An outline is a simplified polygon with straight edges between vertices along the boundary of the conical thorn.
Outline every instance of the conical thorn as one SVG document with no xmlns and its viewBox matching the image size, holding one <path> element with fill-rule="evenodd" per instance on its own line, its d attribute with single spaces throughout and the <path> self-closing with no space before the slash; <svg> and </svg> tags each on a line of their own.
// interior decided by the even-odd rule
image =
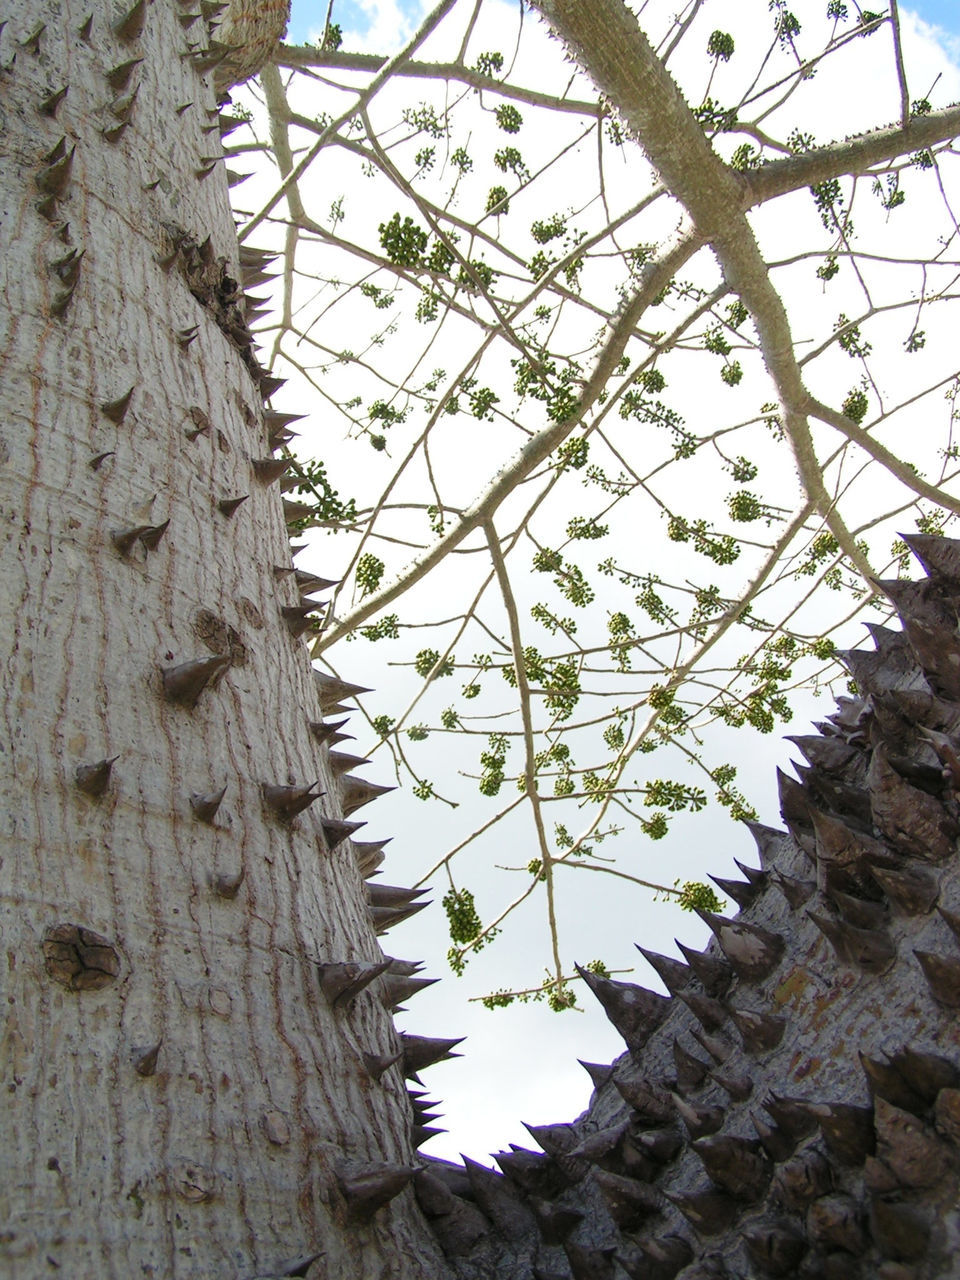
<svg viewBox="0 0 960 1280">
<path fill-rule="evenodd" d="M 145 533 L 151 529 L 150 525 L 137 525 L 122 529 L 112 530 L 111 539 L 116 549 L 121 556 L 126 556 Z"/>
<path fill-rule="evenodd" d="M 734 976 L 733 970 L 728 962 L 720 957 L 688 947 L 675 939 L 677 945 L 704 988 L 707 994 L 714 997 L 722 996 L 731 984 Z"/>
<path fill-rule="evenodd" d="M 342 812 L 346 818 L 358 809 L 383 795 L 397 789 L 393 786 L 375 784 L 360 778 L 347 774 L 340 778 Z"/>
<path fill-rule="evenodd" d="M 236 898 L 245 878 L 245 869 L 241 867 L 240 871 L 234 874 L 220 873 L 213 877 L 211 883 L 215 893 L 220 897 L 231 900 Z"/>
<path fill-rule="evenodd" d="M 424 1037 L 403 1032 L 400 1036 L 402 1051 L 402 1068 L 404 1076 L 408 1078 L 429 1066 L 459 1055 L 452 1053 L 453 1049 L 463 1041 L 463 1037 L 451 1039 Z"/>
<path fill-rule="evenodd" d="M 122 423 L 129 408 L 136 387 L 134 384 L 126 393 L 114 400 L 100 403 L 101 412 L 111 421 L 118 425 Z"/>
<path fill-rule="evenodd" d="M 328 742 L 347 722 L 347 716 L 337 721 L 327 722 L 310 721 L 309 726 L 310 730 L 315 739 L 320 743 Z"/>
<path fill-rule="evenodd" d="M 204 689 L 230 666 L 232 659 L 230 654 L 217 654 L 192 660 L 174 666 L 161 669 L 163 688 L 166 699 L 189 707 L 194 706 Z"/>
<path fill-rule="evenodd" d="M 356 1223 L 365 1223 L 371 1220 L 376 1213 L 405 1189 L 418 1171 L 415 1167 L 384 1163 L 378 1164 L 349 1165 L 342 1168 L 338 1174 L 337 1181 L 345 1203 L 347 1220 Z"/>
<path fill-rule="evenodd" d="M 806 911 L 808 916 L 833 946 L 839 958 L 843 961 L 877 975 L 885 973 L 893 964 L 897 955 L 895 944 L 886 932 L 859 928 L 842 921 L 836 921 L 811 911 Z"/>
<path fill-rule="evenodd" d="M 636 985 L 616 981 L 599 975 L 586 968 L 576 965 L 577 972 L 603 1006 L 608 1018 L 633 1052 L 639 1052 L 651 1034 L 666 1016 L 671 1006 L 670 999 Z"/>
<path fill-rule="evenodd" d="M 235 497 L 220 499 L 216 504 L 221 513 L 228 518 L 232 517 L 239 507 L 250 497 L 246 494 Z"/>
<path fill-rule="evenodd" d="M 302 785 L 261 783 L 261 792 L 264 802 L 276 815 L 285 820 L 291 819 L 319 799 L 325 793 L 315 790 L 319 785 L 319 779 L 310 784 Z"/>
<path fill-rule="evenodd" d="M 372 882 L 366 885 L 368 902 L 373 906 L 390 908 L 407 907 L 430 890 L 426 888 L 420 889 L 412 889 Z"/>
<path fill-rule="evenodd" d="M 169 526 L 170 522 L 169 518 L 160 525 L 145 527 L 141 532 L 139 536 L 140 541 L 147 551 L 151 551 L 156 550 L 160 543 Z"/>
<path fill-rule="evenodd" d="M 338 777 L 356 768 L 362 767 L 370 762 L 368 758 L 330 750 L 328 757 L 328 762 L 334 774 Z"/>
<path fill-rule="evenodd" d="M 74 774 L 75 783 L 78 789 L 91 796 L 100 796 L 106 791 L 111 776 L 112 766 L 120 756 L 115 756 L 111 758 L 104 759 L 92 764 L 83 764 L 76 767 Z"/>
<path fill-rule="evenodd" d="M 36 187 L 43 193 L 54 200 L 62 198 L 69 183 L 75 151 L 75 145 L 66 150 L 64 139 L 60 141 L 64 144 L 58 155 L 60 143 L 46 159 L 45 165 L 35 177 Z"/>
<path fill-rule="evenodd" d="M 104 73 L 108 85 L 115 93 L 119 93 L 126 89 L 133 72 L 143 61 L 143 57 L 137 57 L 123 62 Z"/>
<path fill-rule="evenodd" d="M 350 836 L 357 830 L 366 825 L 366 823 L 347 822 L 323 816 L 320 821 L 326 853 L 332 853 L 343 840 Z"/>
<path fill-rule="evenodd" d="M 750 1010 L 730 1008 L 730 1015 L 742 1038 L 746 1051 L 755 1054 L 769 1051 L 779 1046 L 785 1031 L 787 1021 L 783 1018 Z"/>
<path fill-rule="evenodd" d="M 781 935 L 740 920 L 729 920 L 700 908 L 696 908 L 697 915 L 711 928 L 731 966 L 738 975 L 747 981 L 759 981 L 769 975 L 778 965 L 784 953 L 785 943 Z"/>
<path fill-rule="evenodd" d="M 368 909 L 375 932 L 380 935 L 428 907 L 431 902 L 417 902 L 401 907 L 383 907 L 371 905 Z"/>
<path fill-rule="evenodd" d="M 289 459 L 282 457 L 252 459 L 252 467 L 258 481 L 262 484 L 266 485 L 278 480 L 290 470 L 292 464 Z"/>
<path fill-rule="evenodd" d="M 226 792 L 227 788 L 225 784 L 220 790 L 206 793 L 194 793 L 190 795 L 189 801 L 194 817 L 199 821 L 212 824 Z"/>
<path fill-rule="evenodd" d="M 319 974 L 320 985 L 324 995 L 332 1007 L 342 1007 L 347 1004 L 361 991 L 389 968 L 391 962 L 389 958 L 377 962 L 319 962 L 317 966 Z"/>
<path fill-rule="evenodd" d="M 113 26 L 114 33 L 122 42 L 128 42 L 139 38 L 143 33 L 146 17 L 147 0 L 138 0 Z"/>
<path fill-rule="evenodd" d="M 740 1199 L 755 1201 L 764 1195 L 772 1177 L 773 1168 L 758 1141 L 726 1134 L 696 1140 L 691 1147 L 700 1158 L 709 1177 L 719 1187 Z"/>
<path fill-rule="evenodd" d="M 52 118 L 56 116 L 57 109 L 67 94 L 69 86 L 65 85 L 47 95 L 40 103 L 38 109 L 40 113 Z"/>
<path fill-rule="evenodd" d="M 313 675 L 320 699 L 321 710 L 325 712 L 345 699 L 355 697 L 362 693 L 371 692 L 369 688 L 343 681 L 328 673 L 314 669 Z"/>
<path fill-rule="evenodd" d="M 379 1081 L 389 1067 L 401 1061 L 403 1055 L 402 1050 L 391 1054 L 385 1054 L 363 1053 L 363 1062 L 369 1075 Z"/>
<path fill-rule="evenodd" d="M 915 949 L 914 953 L 922 968 L 929 988 L 936 1001 L 949 1008 L 960 1008 L 960 959 L 924 950 Z"/>
<path fill-rule="evenodd" d="M 132 1056 L 134 1069 L 141 1077 L 152 1077 L 156 1072 L 159 1052 L 162 1045 L 162 1039 L 151 1046 L 134 1048 Z"/>
</svg>

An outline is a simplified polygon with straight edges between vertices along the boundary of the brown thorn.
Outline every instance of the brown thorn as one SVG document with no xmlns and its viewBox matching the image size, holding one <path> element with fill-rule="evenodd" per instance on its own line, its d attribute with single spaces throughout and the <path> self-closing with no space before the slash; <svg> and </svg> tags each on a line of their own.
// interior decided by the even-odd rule
<svg viewBox="0 0 960 1280">
<path fill-rule="evenodd" d="M 159 1040 L 152 1046 L 134 1048 L 132 1056 L 134 1069 L 141 1077 L 152 1077 L 156 1072 L 159 1052 L 163 1041 Z"/>
<path fill-rule="evenodd" d="M 170 523 L 169 519 L 160 525 L 148 527 L 140 534 L 140 540 L 143 546 L 149 551 L 156 550 L 166 531 Z"/>
<path fill-rule="evenodd" d="M 67 94 L 69 86 L 64 84 L 64 86 L 48 95 L 40 104 L 38 110 L 43 114 L 52 118 L 55 117 L 57 109 Z"/>
<path fill-rule="evenodd" d="M 388 958 L 378 962 L 318 962 L 319 980 L 321 989 L 331 1007 L 342 1007 L 348 1003 L 367 986 L 388 969 L 391 962 Z"/>
<path fill-rule="evenodd" d="M 231 875 L 222 872 L 211 879 L 212 886 L 216 894 L 221 897 L 230 900 L 236 898 L 245 878 L 245 868 L 241 867 L 238 873 Z"/>
<path fill-rule="evenodd" d="M 276 815 L 284 819 L 289 819 L 297 815 L 319 799 L 325 793 L 313 790 L 319 785 L 319 779 L 308 785 L 296 785 L 261 783 L 261 792 L 264 802 Z"/>
<path fill-rule="evenodd" d="M 120 93 L 126 89 L 132 74 L 136 67 L 143 62 L 143 57 L 137 57 L 123 62 L 104 73 L 109 87 L 116 93 Z"/>
<path fill-rule="evenodd" d="M 252 459 L 252 466 L 257 479 L 263 484 L 268 484 L 280 479 L 290 469 L 291 463 L 287 458 L 268 458 Z"/>
<path fill-rule="evenodd" d="M 200 695 L 211 681 L 218 677 L 230 666 L 232 659 L 231 654 L 219 654 L 188 661 L 174 666 L 161 669 L 164 694 L 167 700 L 190 707 L 194 706 Z"/>
<path fill-rule="evenodd" d="M 399 1062 L 403 1056 L 402 1050 L 392 1054 L 382 1054 L 366 1053 L 362 1055 L 365 1068 L 370 1076 L 379 1081 L 389 1067 Z"/>
<path fill-rule="evenodd" d="M 122 423 L 129 408 L 136 385 L 135 383 L 126 393 L 114 400 L 100 403 L 101 412 L 111 421 L 118 425 Z"/>
<path fill-rule="evenodd" d="M 74 773 L 75 785 L 86 794 L 97 797 L 103 794 L 109 784 L 112 767 L 119 755 L 90 764 L 85 764 L 77 766 Z"/>
<path fill-rule="evenodd" d="M 143 33 L 146 17 L 147 0 L 137 0 L 133 7 L 115 23 L 113 29 L 115 35 L 123 42 L 128 42 L 139 38 Z"/>
<path fill-rule="evenodd" d="M 199 821 L 212 824 L 225 795 L 227 788 L 225 784 L 220 790 L 207 793 L 194 793 L 190 795 L 189 802 L 195 818 Z"/>
<path fill-rule="evenodd" d="M 246 494 L 237 497 L 220 499 L 216 504 L 221 513 L 228 518 L 232 517 L 239 507 L 249 498 L 250 494 Z"/>
<path fill-rule="evenodd" d="M 41 22 L 23 39 L 19 42 L 20 46 L 35 55 L 39 54 L 39 48 L 40 40 L 46 29 L 46 23 Z"/>
<path fill-rule="evenodd" d="M 127 556 L 137 541 L 141 538 L 143 534 L 149 531 L 152 527 L 147 525 L 139 525 L 122 529 L 111 531 L 111 540 L 121 556 Z"/>
</svg>

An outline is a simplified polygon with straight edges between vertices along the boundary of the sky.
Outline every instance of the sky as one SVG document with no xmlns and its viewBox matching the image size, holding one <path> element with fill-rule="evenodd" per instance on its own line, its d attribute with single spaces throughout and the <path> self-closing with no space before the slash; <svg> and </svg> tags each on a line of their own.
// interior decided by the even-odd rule
<svg viewBox="0 0 960 1280">
<path fill-rule="evenodd" d="M 358 31 L 366 33 L 382 14 L 386 16 L 390 10 L 399 9 L 404 16 L 414 19 L 425 7 L 419 0 L 384 0 L 335 0 L 333 18 L 344 31 Z M 311 34 L 322 28 L 327 8 L 327 0 L 294 0 L 287 37 L 288 43 L 302 43 L 310 39 Z"/>
<path fill-rule="evenodd" d="M 443 1036 L 468 1035 L 464 1059 L 430 1069 L 425 1085 L 444 1102 L 449 1138 L 433 1140 L 425 1153 L 453 1157 L 462 1149 L 476 1159 L 511 1142 L 531 1144 L 520 1122 L 539 1124 L 572 1119 L 587 1103 L 590 1081 L 575 1060 L 608 1061 L 622 1051 L 623 1044 L 594 1007 L 581 1014 L 554 1015 L 540 1006 L 515 1007 L 491 1013 L 466 1003 L 467 985 L 450 975 L 443 958 L 446 947 L 442 915 L 435 907 L 432 926 L 426 912 L 385 939 L 393 954 L 428 959 L 430 976 L 444 976 L 444 982 L 417 998 L 402 1025 L 408 1030 Z M 430 4 L 425 0 L 336 0 L 332 18 L 344 28 L 344 47 L 392 51 Z M 669 854 L 664 846 L 657 856 L 672 859 L 668 878 L 684 873 L 676 859 L 689 856 L 691 876 L 704 867 L 720 876 L 737 876 L 732 858 L 756 862 L 749 839 L 726 822 L 722 828 L 704 828 L 699 819 L 678 826 Z M 443 816 L 402 796 L 391 796 L 376 807 L 376 834 L 397 834 L 383 878 L 391 883 L 404 883 L 404 846 L 418 845 L 422 868 L 424 847 L 448 848 L 438 828 Z M 696 921 L 659 905 L 651 910 L 640 903 L 631 920 L 627 904 L 617 921 L 597 920 L 596 932 L 613 931 L 656 951 L 671 952 L 675 932 L 692 945 L 701 945 Z M 761 820 L 777 824 L 773 763 L 787 763 L 789 748 L 747 739 L 737 744 L 742 771 L 760 777 L 767 803 Z M 941 28 L 946 46 L 960 62 L 960 12 L 955 0 L 925 0 L 902 8 Z M 295 43 L 316 35 L 326 15 L 327 0 L 295 0 L 288 41 Z M 812 702 L 799 711 L 793 731 L 802 733 L 805 720 L 814 716 Z M 359 652 L 344 655 L 341 666 L 364 661 Z M 373 683 L 363 669 L 349 674 L 363 684 Z M 525 861 L 527 856 L 510 850 L 504 861 Z M 767 0 L 750 0 L 765 15 Z M 718 16 L 726 0 L 713 0 Z M 819 12 L 827 0 L 811 0 Z M 796 0 L 799 11 L 809 0 Z"/>
<path fill-rule="evenodd" d="M 904 7 L 916 13 L 930 23 L 937 25 L 949 32 L 960 34 L 960 11 L 955 0 L 924 0 Z"/>
<path fill-rule="evenodd" d="M 360 32 L 367 38 L 376 28 L 384 29 L 394 20 L 397 13 L 409 21 L 413 21 L 428 7 L 420 0 L 335 0 L 333 18 L 345 32 Z M 307 42 L 323 26 L 328 0 L 294 0 L 287 38 L 289 43 Z"/>
<path fill-rule="evenodd" d="M 366 35 L 373 26 L 389 20 L 390 13 L 398 11 L 406 18 L 413 18 L 427 7 L 421 0 L 334 0 L 333 20 L 339 23 L 344 31 L 355 31 Z M 960 40 L 960 4 L 955 0 L 916 0 L 911 4 L 901 4 L 900 8 L 916 14 Z M 327 0 L 294 0 L 287 39 L 291 43 L 303 43 L 310 39 L 312 33 L 322 27 L 327 8 Z"/>
</svg>

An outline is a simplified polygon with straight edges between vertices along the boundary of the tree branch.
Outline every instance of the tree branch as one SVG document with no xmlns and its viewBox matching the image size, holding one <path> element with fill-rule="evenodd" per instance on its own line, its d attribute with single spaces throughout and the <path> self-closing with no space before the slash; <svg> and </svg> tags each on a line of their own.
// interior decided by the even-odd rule
<svg viewBox="0 0 960 1280">
<path fill-rule="evenodd" d="M 643 313 L 682 266 L 701 246 L 701 237 L 687 234 L 681 237 L 670 252 L 658 262 L 646 265 L 642 285 L 617 318 L 574 412 L 561 422 L 551 423 L 527 441 L 511 463 L 501 470 L 487 489 L 465 513 L 462 519 L 427 552 L 389 586 L 375 593 L 344 618 L 327 629 L 315 646 L 315 653 L 321 652 L 391 603 L 424 577 L 470 534 L 492 517 L 505 498 L 568 437 L 589 410 L 612 374 Z"/>
<path fill-rule="evenodd" d="M 552 855 L 547 842 L 539 796 L 537 790 L 534 733 L 531 711 L 531 696 L 524 656 L 524 649 L 515 599 L 496 531 L 491 520 L 484 523 L 484 531 L 508 620 L 524 735 L 525 755 L 525 793 L 531 805 L 546 887 L 548 920 L 555 971 L 559 982 L 562 976 L 556 915 Z"/>
<path fill-rule="evenodd" d="M 559 97 L 495 79 L 458 62 L 434 63 L 410 60 L 392 71 L 393 76 L 460 82 L 476 89 L 489 91 L 503 97 L 552 110 L 600 119 L 609 114 L 600 103 Z M 297 70 L 312 68 L 369 72 L 378 72 L 386 65 L 387 59 L 375 54 L 318 51 L 307 46 L 302 47 L 282 46 L 274 59 L 276 65 Z"/>
<path fill-rule="evenodd" d="M 757 328 L 764 363 L 777 388 L 801 483 L 850 560 L 873 590 L 874 573 L 826 491 L 805 413 L 808 398 L 794 353 L 794 344 L 784 303 L 773 286 L 756 238 L 745 214 L 743 177 L 721 162 L 669 73 L 663 66 L 633 15 L 620 0 L 598 0 L 588 9 L 572 0 L 534 0 L 603 93 L 615 102 L 669 189 L 686 209 L 702 238 L 710 243 L 722 267 L 726 281 L 748 309 Z"/>
<path fill-rule="evenodd" d="M 242 244 L 260 223 L 264 221 L 287 192 L 300 178 L 322 149 L 332 141 L 341 127 L 346 123 L 362 108 L 368 106 L 378 92 L 407 60 L 412 52 L 419 47 L 453 7 L 457 0 L 441 0 L 424 21 L 409 42 L 390 59 L 386 61 L 378 74 L 359 94 L 354 104 L 329 124 L 315 144 L 285 179 L 264 207 L 254 215 L 238 233 L 238 239 Z"/>
<path fill-rule="evenodd" d="M 808 411 L 815 417 L 837 429 L 849 440 L 862 449 L 885 467 L 899 480 L 919 496 L 926 498 L 960 516 L 960 500 L 953 497 L 940 488 L 922 479 L 917 472 L 841 413 L 811 397 L 808 402 Z"/>
<path fill-rule="evenodd" d="M 960 135 L 960 106 L 952 106 L 924 116 L 912 117 L 904 124 L 892 125 L 862 134 L 798 155 L 770 162 L 743 175 L 749 208 L 779 195 L 841 176 L 858 174 L 871 167 L 911 152 L 921 151 Z"/>
</svg>

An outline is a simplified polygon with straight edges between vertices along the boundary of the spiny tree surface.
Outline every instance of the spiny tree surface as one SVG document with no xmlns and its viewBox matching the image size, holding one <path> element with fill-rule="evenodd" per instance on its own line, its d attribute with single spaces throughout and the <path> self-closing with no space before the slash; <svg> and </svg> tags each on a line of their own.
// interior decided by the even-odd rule
<svg viewBox="0 0 960 1280">
<path fill-rule="evenodd" d="M 312 673 L 302 641 L 318 579 L 291 565 L 284 521 L 315 518 L 279 502 L 288 419 L 264 405 L 276 388 L 259 363 L 246 322 L 256 306 L 239 287 L 263 275 L 264 254 L 236 247 L 216 136 L 235 122 L 219 119 L 210 74 L 248 75 L 262 54 L 210 39 L 207 10 L 141 0 L 128 9 L 88 14 L 72 3 L 12 5 L 0 36 L 6 268 L 3 588 L 8 630 L 3 788 L 4 1032 L 3 1265 L 11 1275 L 70 1274 L 442 1276 L 449 1270 L 414 1203 L 432 1220 L 450 1267 L 466 1277 L 548 1277 L 804 1275 L 926 1280 L 951 1274 L 956 1247 L 956 916 L 957 546 L 942 539 L 912 540 L 931 573 L 928 584 L 880 583 L 903 617 L 904 634 L 877 631 L 878 657 L 847 658 L 859 691 L 823 737 L 802 743 L 812 764 L 802 783 L 781 784 L 787 834 L 759 832 L 764 864 L 743 883 L 720 886 L 745 908 L 742 920 L 705 914 L 718 944 L 683 965 L 654 958 L 672 999 L 584 971 L 631 1050 L 614 1068 L 594 1067 L 598 1098 L 582 1123 L 536 1131 L 544 1153 L 504 1154 L 505 1176 L 413 1160 L 430 1112 L 402 1081 L 452 1050 L 454 1041 L 395 1036 L 387 1012 L 417 989 L 416 964 L 384 958 L 373 933 L 414 909 L 414 891 L 365 884 L 381 849 L 350 840 L 350 815 L 379 789 L 352 776 L 331 716 L 355 688 Z M 600 4 L 586 29 L 580 5 L 550 8 L 567 41 L 643 142 L 690 217 L 694 247 L 708 245 L 750 312 L 805 488 L 804 520 L 818 514 L 855 570 L 868 568 L 808 463 L 804 401 L 766 272 L 737 209 L 749 207 L 751 183 L 715 160 L 644 38 L 616 4 Z M 791 160 L 786 190 L 949 139 L 957 121 L 906 106 L 894 131 Z M 544 463 L 597 402 L 638 321 L 627 298 L 571 411 L 531 437 Z M 494 520 L 498 503 L 478 518 L 506 606 L 517 687 L 527 678 Z M 264 4 L 225 13 L 254 49 L 272 47 L 279 6 Z M 902 467 L 896 479 L 950 510 L 944 491 Z M 404 59 L 374 70 L 371 98 Z M 654 301 L 645 262 L 635 296 Z M 469 265 L 466 278 L 485 295 L 490 284 Z M 661 267 L 660 294 L 684 258 Z M 524 792 L 538 814 L 531 771 Z"/>
<path fill-rule="evenodd" d="M 404 1051 L 387 1011 L 395 1002 L 361 877 L 377 863 L 379 845 L 350 845 L 348 815 L 377 792 L 330 763 L 328 715 L 352 689 L 315 679 L 299 629 L 304 605 L 284 523 L 275 451 L 286 420 L 263 403 L 276 388 L 257 360 L 245 317 L 244 277 L 263 268 L 258 254 L 238 254 L 210 71 L 232 59 L 249 75 L 249 51 L 212 43 L 206 20 L 188 3 L 85 4 L 7 3 L 0 25 L 2 356 L 5 410 L 0 436 L 0 599 L 4 657 L 0 771 L 0 904 L 4 953 L 0 1170 L 0 1272 L 6 1277 L 212 1277 L 299 1274 L 318 1256 L 322 1276 L 436 1277 L 445 1269 L 413 1206 Z M 262 48 L 276 43 L 286 12 L 277 4 L 254 6 L 269 22 Z M 241 12 L 231 30 L 257 43 Z M 369 1215 L 399 1195 L 370 1228 Z"/>
</svg>

